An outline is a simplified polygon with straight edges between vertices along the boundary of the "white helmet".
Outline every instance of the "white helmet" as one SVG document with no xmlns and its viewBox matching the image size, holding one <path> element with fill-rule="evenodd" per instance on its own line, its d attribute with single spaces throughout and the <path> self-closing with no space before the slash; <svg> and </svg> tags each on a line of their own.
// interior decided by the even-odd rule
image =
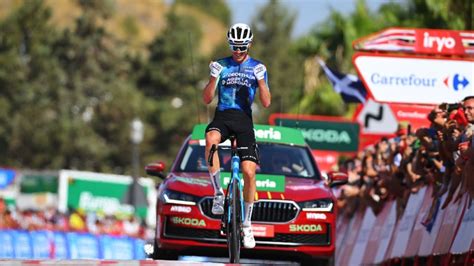
<svg viewBox="0 0 474 266">
<path fill-rule="evenodd" d="M 253 34 L 250 28 L 247 24 L 242 23 L 238 23 L 231 26 L 227 34 L 227 37 L 229 44 L 234 45 L 247 45 L 251 43 L 253 39 Z"/>
</svg>

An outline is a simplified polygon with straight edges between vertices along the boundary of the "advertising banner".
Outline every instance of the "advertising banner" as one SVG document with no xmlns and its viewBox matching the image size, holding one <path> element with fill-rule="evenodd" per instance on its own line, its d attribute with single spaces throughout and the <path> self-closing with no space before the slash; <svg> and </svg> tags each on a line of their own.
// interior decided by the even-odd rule
<svg viewBox="0 0 474 266">
<path fill-rule="evenodd" d="M 452 245 L 450 251 L 453 254 L 461 254 L 465 253 L 469 251 L 474 242 L 474 199 L 470 199 L 467 195 L 467 197 L 463 197 L 465 208 L 463 216 L 459 228 Z"/>
<path fill-rule="evenodd" d="M 393 244 L 391 254 L 387 257 L 394 258 L 400 258 L 405 255 L 406 247 L 408 246 L 411 233 L 413 228 L 421 206 L 424 199 L 427 188 L 426 186 L 420 189 L 417 193 L 411 193 L 406 207 L 402 217 L 399 221 L 397 229 L 394 233 L 394 239 L 392 239 Z"/>
<path fill-rule="evenodd" d="M 14 258 L 15 254 L 14 251 L 13 240 L 13 236 L 11 231 L 9 230 L 0 230 L 0 243 L 2 244 L 0 250 L 0 258 Z"/>
<path fill-rule="evenodd" d="M 453 103 L 459 102 L 465 97 L 474 94 L 474 58 L 468 58 L 464 59 L 460 58 L 440 58 L 416 56 L 388 55 L 373 54 L 361 53 L 356 53 L 353 58 L 353 63 L 356 68 L 358 73 L 372 98 L 379 102 L 404 103 L 427 104 L 439 104 L 444 102 Z"/>
<path fill-rule="evenodd" d="M 126 237 L 118 237 L 105 235 L 100 237 L 100 244 L 102 248 L 102 259 L 126 260 L 134 260 L 134 243 L 133 239 Z"/>
<path fill-rule="evenodd" d="M 69 258 L 69 254 L 67 244 L 66 234 L 61 232 L 54 232 L 53 235 L 54 245 L 53 254 L 53 258 L 58 259 L 65 259 Z"/>
<path fill-rule="evenodd" d="M 16 175 L 16 171 L 12 169 L 10 169 L 0 168 L 0 189 L 4 189 L 13 183 L 13 181 Z"/>
<path fill-rule="evenodd" d="M 371 208 L 367 208 L 365 213 L 359 233 L 357 239 L 353 248 L 349 262 L 349 265 L 361 265 L 364 255 L 369 239 L 370 233 L 374 226 L 374 222 L 376 221 L 376 217 Z"/>
<path fill-rule="evenodd" d="M 15 254 L 14 258 L 19 259 L 25 259 L 32 258 L 33 253 L 32 252 L 31 239 L 30 234 L 26 231 L 11 231 L 13 238 L 13 246 Z"/>
<path fill-rule="evenodd" d="M 146 242 L 142 239 L 121 236 L 103 235 L 97 236 L 87 233 L 65 232 L 48 231 L 44 230 L 38 231 L 6 230 L 0 230 L 0 259 L 37 259 L 41 260 L 48 259 L 62 260 L 73 259 L 95 259 L 136 260 L 145 259 L 146 255 L 144 249 Z"/>
<path fill-rule="evenodd" d="M 433 199 L 431 198 L 432 192 L 432 186 L 428 186 L 423 200 L 414 224 L 413 228 L 409 237 L 409 241 L 404 254 L 403 253 L 403 257 L 413 257 L 417 255 L 421 244 L 424 233 L 426 229 L 423 225 L 423 221 L 430 211 L 432 204 Z"/>
<path fill-rule="evenodd" d="M 376 33 L 359 39 L 353 42 L 353 46 L 355 50 L 374 51 L 387 51 L 411 53 L 435 54 L 444 55 L 455 55 L 464 56 L 474 54 L 474 31 L 468 31 L 449 30 L 439 29 L 406 28 L 389 28 Z"/>
<path fill-rule="evenodd" d="M 434 254 L 449 254 L 449 249 L 453 241 L 457 231 L 464 209 L 464 198 L 460 199 L 462 200 L 455 201 L 451 199 L 451 202 L 447 206 L 445 210 L 441 225 L 436 240 L 433 250 Z M 461 190 L 461 186 L 458 186 L 457 190 L 453 198 L 458 197 L 458 193 L 462 193 Z M 445 204 L 446 200 L 440 205 L 442 206 Z M 466 197 L 467 193 L 463 195 Z"/>
<path fill-rule="evenodd" d="M 32 245 L 32 248 L 33 258 L 38 259 L 46 259 L 50 258 L 50 254 L 52 243 L 48 235 L 51 232 L 43 231 L 32 231 L 30 233 Z"/>
<path fill-rule="evenodd" d="M 304 115 L 284 114 L 275 113 L 270 116 L 269 120 L 270 124 L 295 128 L 299 129 L 302 133 L 304 138 L 310 147 L 315 150 L 320 150 L 346 152 L 354 152 L 358 150 L 359 143 L 358 139 L 359 131 L 359 125 L 356 123 L 343 118 L 335 117 L 320 116 Z"/>
<path fill-rule="evenodd" d="M 155 216 L 156 189 L 152 180 L 148 178 L 139 178 L 138 183 L 142 188 L 146 196 L 148 204 L 135 210 L 131 205 L 125 203 L 124 200 L 132 182 L 132 178 L 128 176 L 67 170 L 61 170 L 59 176 L 59 210 L 64 212 L 70 208 L 96 212 L 98 211 L 113 215 L 117 214 L 122 215 L 138 214 L 142 218 L 146 217 L 148 224 L 154 224 Z"/>
<path fill-rule="evenodd" d="M 70 252 L 70 259 L 100 259 L 101 257 L 98 238 L 96 236 L 86 233 L 78 233 L 70 232 L 66 234 L 68 244 L 68 248 Z"/>
</svg>

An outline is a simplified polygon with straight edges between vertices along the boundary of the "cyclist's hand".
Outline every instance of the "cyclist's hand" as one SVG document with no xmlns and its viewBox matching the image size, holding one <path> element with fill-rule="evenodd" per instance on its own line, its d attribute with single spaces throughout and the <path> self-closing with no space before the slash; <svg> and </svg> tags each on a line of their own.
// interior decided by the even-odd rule
<svg viewBox="0 0 474 266">
<path fill-rule="evenodd" d="M 217 78 L 219 76 L 223 69 L 223 66 L 218 63 L 219 62 L 211 61 L 209 65 L 210 71 L 210 75 Z"/>
<path fill-rule="evenodd" d="M 259 80 L 264 79 L 266 72 L 266 67 L 262 64 L 257 65 L 254 69 L 254 74 L 258 81 Z"/>
</svg>

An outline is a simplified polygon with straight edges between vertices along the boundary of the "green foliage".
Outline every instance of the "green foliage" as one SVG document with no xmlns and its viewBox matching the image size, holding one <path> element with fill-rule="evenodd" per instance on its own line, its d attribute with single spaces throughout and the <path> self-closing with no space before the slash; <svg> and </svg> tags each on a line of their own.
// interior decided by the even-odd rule
<svg viewBox="0 0 474 266">
<path fill-rule="evenodd" d="M 291 41 L 291 36 L 296 15 L 287 10 L 278 0 L 271 0 L 259 10 L 255 20 L 251 26 L 254 33 L 254 42 L 250 52 L 251 55 L 264 63 L 267 67 L 269 81 L 269 85 L 272 96 L 272 104 L 268 110 L 263 110 L 256 116 L 257 121 L 261 121 L 266 122 L 269 113 L 278 112 L 289 112 L 291 108 L 301 94 L 303 75 L 302 71 L 304 58 L 293 49 Z"/>
<path fill-rule="evenodd" d="M 176 0 L 175 3 L 178 4 L 184 4 L 196 7 L 203 11 L 207 14 L 212 16 L 220 20 L 224 25 L 229 25 L 231 17 L 231 12 L 224 0 Z"/>
<path fill-rule="evenodd" d="M 165 159 L 169 162 L 175 155 L 184 138 L 188 134 L 194 124 L 198 122 L 204 106 L 201 100 L 201 91 L 197 89 L 203 85 L 198 85 L 198 69 L 207 69 L 207 67 L 195 53 L 201 37 L 201 31 L 198 24 L 193 17 L 181 17 L 172 12 L 167 15 L 167 23 L 172 26 L 166 28 L 163 33 L 154 40 L 150 46 L 150 58 L 145 64 L 139 79 L 139 88 L 153 103 L 155 107 L 154 111 L 148 114 L 147 120 L 156 127 L 157 135 L 153 141 L 154 149 L 159 155 L 160 159 Z M 206 76 L 202 72 L 199 76 Z"/>
</svg>

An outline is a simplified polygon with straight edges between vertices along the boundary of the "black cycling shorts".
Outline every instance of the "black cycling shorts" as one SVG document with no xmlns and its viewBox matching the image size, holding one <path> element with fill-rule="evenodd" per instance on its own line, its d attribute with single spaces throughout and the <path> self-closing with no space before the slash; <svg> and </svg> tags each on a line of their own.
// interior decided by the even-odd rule
<svg viewBox="0 0 474 266">
<path fill-rule="evenodd" d="M 206 133 L 215 130 L 221 133 L 221 143 L 228 139 L 230 135 L 235 135 L 237 140 L 237 147 L 247 147 L 247 149 L 243 149 L 238 151 L 241 161 L 249 160 L 259 164 L 257 148 L 253 126 L 253 120 L 245 113 L 238 110 L 226 110 L 222 111 L 216 110 L 213 121 L 207 126 Z"/>
</svg>

